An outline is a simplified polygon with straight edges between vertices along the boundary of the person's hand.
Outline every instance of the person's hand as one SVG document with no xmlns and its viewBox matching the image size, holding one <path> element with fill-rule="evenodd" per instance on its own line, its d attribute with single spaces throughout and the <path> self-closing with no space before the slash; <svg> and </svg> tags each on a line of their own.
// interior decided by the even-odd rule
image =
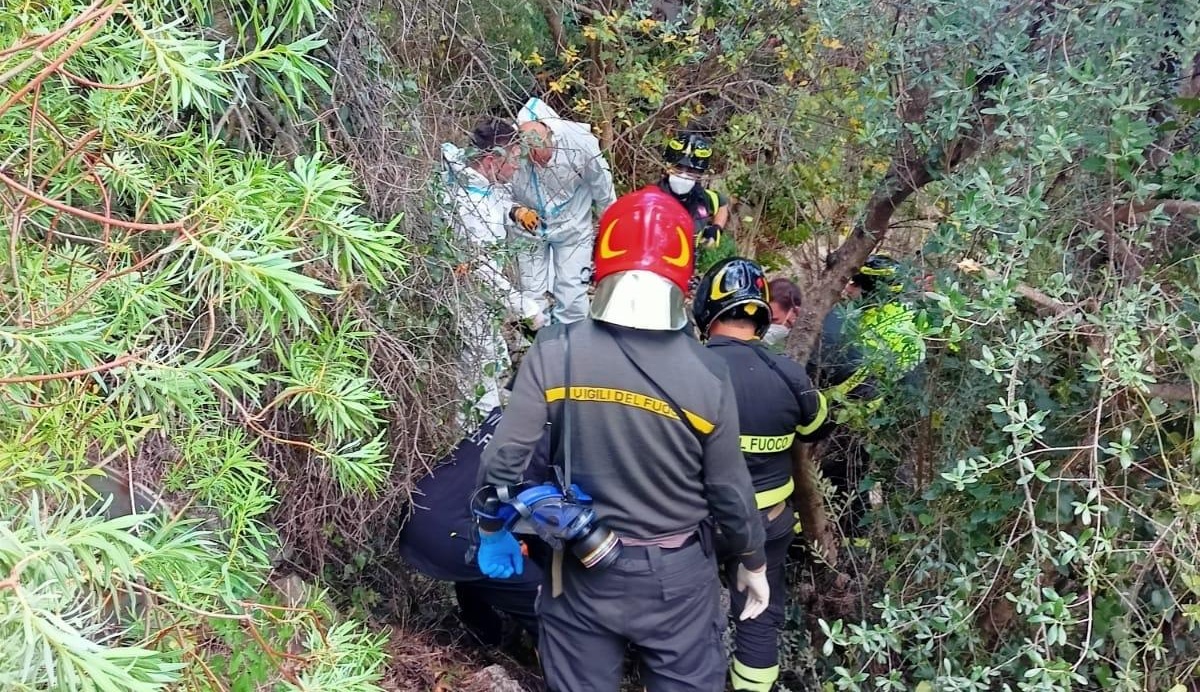
<svg viewBox="0 0 1200 692">
<path fill-rule="evenodd" d="M 539 312 L 527 318 L 526 317 L 525 321 L 533 331 L 539 330 L 547 324 L 547 318 L 544 312 Z"/>
<path fill-rule="evenodd" d="M 519 205 L 511 207 L 509 214 L 510 219 L 513 221 L 525 231 L 531 233 L 536 233 L 542 225 L 542 221 L 538 213 L 534 209 Z"/>
<path fill-rule="evenodd" d="M 720 243 L 721 236 L 723 228 L 715 223 L 711 223 L 703 228 L 698 238 L 698 245 L 705 248 L 710 248 L 714 247 Z"/>
<path fill-rule="evenodd" d="M 487 532 L 480 529 L 479 534 L 480 543 L 477 558 L 480 570 L 484 575 L 494 579 L 503 579 L 522 574 L 524 564 L 521 547 L 511 532 L 504 530 L 493 532 Z"/>
<path fill-rule="evenodd" d="M 741 621 L 758 617 L 765 611 L 769 603 L 770 589 L 766 576 L 765 566 L 753 571 L 749 570 L 743 565 L 739 564 L 736 579 L 736 587 L 739 592 L 748 592 L 745 605 L 739 617 Z"/>
</svg>

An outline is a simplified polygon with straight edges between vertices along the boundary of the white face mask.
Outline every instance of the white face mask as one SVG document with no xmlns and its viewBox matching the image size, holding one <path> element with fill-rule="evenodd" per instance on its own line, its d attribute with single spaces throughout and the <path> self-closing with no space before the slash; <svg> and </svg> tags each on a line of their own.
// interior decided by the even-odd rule
<svg viewBox="0 0 1200 692">
<path fill-rule="evenodd" d="M 672 174 L 668 176 L 668 183 L 671 191 L 677 195 L 685 195 L 692 191 L 696 184 L 696 180 Z"/>
<path fill-rule="evenodd" d="M 789 334 L 790 330 L 787 326 L 780 324 L 770 324 L 762 339 L 765 344 L 773 346 L 783 342 Z"/>
</svg>

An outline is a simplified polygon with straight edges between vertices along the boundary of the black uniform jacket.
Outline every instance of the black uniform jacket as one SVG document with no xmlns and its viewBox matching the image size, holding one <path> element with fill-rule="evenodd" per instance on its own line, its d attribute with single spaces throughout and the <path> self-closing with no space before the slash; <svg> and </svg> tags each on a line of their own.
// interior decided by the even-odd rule
<svg viewBox="0 0 1200 692">
<path fill-rule="evenodd" d="M 479 470 L 481 453 L 491 438 L 502 417 L 501 409 L 497 408 L 488 415 L 480 428 L 463 439 L 450 454 L 437 463 L 430 473 L 417 483 L 413 499 L 412 512 L 400 534 L 398 548 L 401 557 L 416 570 L 431 578 L 455 582 L 472 581 L 485 578 L 474 561 L 468 564 L 465 559 L 475 527 L 470 504 Z M 536 448 L 524 478 L 539 482 L 547 479 L 548 437 L 544 439 Z M 527 560 L 524 575 L 512 579 L 535 582 L 541 581 L 540 572 L 532 562 Z"/>
<path fill-rule="evenodd" d="M 785 493 L 764 505 L 764 497 L 771 491 L 789 486 L 791 479 L 791 447 L 796 440 L 811 441 L 818 439 L 826 431 L 827 407 L 824 398 L 811 382 L 804 368 L 794 361 L 771 351 L 759 340 L 745 341 L 724 336 L 714 336 L 708 342 L 708 347 L 724 359 L 728 365 L 738 404 L 741 449 L 747 461 L 760 507 L 774 505 L 791 493 Z"/>
</svg>

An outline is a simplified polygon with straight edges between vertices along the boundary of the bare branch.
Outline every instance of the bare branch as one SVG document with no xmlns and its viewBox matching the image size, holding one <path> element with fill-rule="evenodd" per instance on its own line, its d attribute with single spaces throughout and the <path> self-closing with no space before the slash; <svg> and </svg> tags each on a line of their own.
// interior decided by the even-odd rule
<svg viewBox="0 0 1200 692">
<path fill-rule="evenodd" d="M 550 33 L 555 45 L 556 50 L 560 52 L 566 48 L 567 44 L 562 17 L 558 9 L 562 7 L 562 4 L 558 4 L 550 0 L 535 0 L 538 7 L 546 20 Z"/>
<path fill-rule="evenodd" d="M 1158 383 L 1147 386 L 1147 393 L 1152 397 L 1156 397 L 1168 402 L 1177 402 L 1181 401 L 1190 402 L 1196 401 L 1196 387 L 1195 383 Z"/>
<path fill-rule="evenodd" d="M 1069 305 L 1051 297 L 1039 290 L 1024 284 L 1018 284 L 1013 290 L 1017 294 L 1049 312 L 1059 315 L 1066 315 L 1076 311 L 1079 307 Z M 968 274 L 982 273 L 988 280 L 999 281 L 1003 279 L 995 270 L 983 266 L 971 259 L 964 259 L 957 264 L 957 268 Z"/>
<path fill-rule="evenodd" d="M 136 358 L 136 354 L 129 354 L 105 363 L 91 367 L 72 371 L 34 375 L 6 377 L 0 378 L 0 385 L 35 383 L 73 378 L 107 371 L 122 366 Z"/>
<path fill-rule="evenodd" d="M 113 218 L 78 208 L 72 206 L 45 196 L 21 184 L 0 171 L 0 181 L 7 185 L 17 192 L 37 200 L 50 207 L 62 212 L 101 224 L 115 226 L 133 231 L 161 231 L 182 230 L 185 225 L 181 222 L 174 222 L 162 224 L 148 224 L 131 222 Z"/>
</svg>

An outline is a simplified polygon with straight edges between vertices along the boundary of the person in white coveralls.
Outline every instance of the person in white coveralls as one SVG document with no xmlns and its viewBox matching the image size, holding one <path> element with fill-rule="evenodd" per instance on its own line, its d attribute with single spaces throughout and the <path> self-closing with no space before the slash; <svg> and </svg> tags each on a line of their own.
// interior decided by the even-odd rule
<svg viewBox="0 0 1200 692">
<path fill-rule="evenodd" d="M 548 303 L 541 292 L 525 292 L 505 275 L 505 258 L 514 256 L 513 239 L 527 234 L 522 225 L 539 225 L 535 211 L 514 202 L 508 183 L 520 165 L 521 149 L 516 128 L 506 121 L 490 118 L 481 122 L 471 133 L 471 144 L 464 150 L 450 143 L 442 144 L 444 168 L 444 193 L 442 210 L 448 223 L 469 246 L 467 267 L 492 300 L 461 306 L 457 312 L 459 336 L 465 344 L 460 363 L 460 385 L 466 398 L 481 418 L 500 405 L 501 389 L 508 377 L 511 362 L 498 326 L 502 321 L 521 320 L 535 330 L 546 324 Z"/>
<path fill-rule="evenodd" d="M 533 236 L 518 260 L 522 287 L 526 295 L 552 294 L 555 302 L 552 313 L 553 321 L 564 323 L 579 321 L 587 315 L 589 304 L 587 291 L 591 280 L 591 266 L 596 220 L 616 199 L 610 168 L 589 125 L 562 118 L 539 98 L 532 98 L 522 108 L 516 117 L 526 155 L 520 163 L 511 185 L 516 202 L 537 212 L 537 223 L 523 226 Z"/>
</svg>

